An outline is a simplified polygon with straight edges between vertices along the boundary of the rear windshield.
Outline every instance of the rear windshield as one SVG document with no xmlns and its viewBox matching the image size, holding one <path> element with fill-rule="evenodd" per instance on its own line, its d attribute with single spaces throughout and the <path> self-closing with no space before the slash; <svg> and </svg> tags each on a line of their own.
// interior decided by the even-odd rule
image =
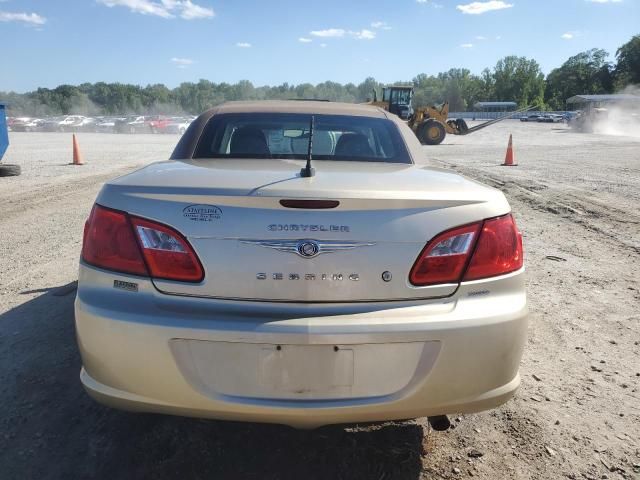
<svg viewBox="0 0 640 480">
<path fill-rule="evenodd" d="M 252 113 L 215 114 L 205 126 L 193 158 L 250 158 L 307 159 L 311 114 Z M 328 160 L 408 163 L 412 162 L 397 126 L 388 119 L 353 116 L 331 115 L 314 115 L 314 126 L 312 148 L 312 156 L 314 160 Z"/>
</svg>

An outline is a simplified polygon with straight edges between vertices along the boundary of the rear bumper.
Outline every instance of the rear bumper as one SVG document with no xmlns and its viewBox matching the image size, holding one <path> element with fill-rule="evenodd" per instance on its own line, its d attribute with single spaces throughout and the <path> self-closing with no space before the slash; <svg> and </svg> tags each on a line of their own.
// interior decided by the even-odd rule
<svg viewBox="0 0 640 480">
<path fill-rule="evenodd" d="M 78 295 L 75 303 L 77 335 L 83 362 L 81 380 L 88 393 L 101 403 L 122 409 L 221 419 L 278 423 L 308 428 L 326 424 L 367 422 L 479 411 L 499 406 L 512 396 L 520 383 L 518 368 L 526 338 L 527 312 L 522 271 L 489 281 L 463 284 L 454 297 L 445 300 L 339 305 L 266 304 L 173 297 L 157 293 L 147 281 L 138 278 L 139 292 L 124 292 L 110 288 L 114 277 L 81 265 Z"/>
<path fill-rule="evenodd" d="M 389 403 L 357 408 L 347 405 L 328 407 L 305 405 L 276 406 L 266 405 L 246 405 L 234 404 L 232 409 L 227 405 L 192 406 L 165 404 L 153 399 L 109 387 L 96 381 L 82 368 L 80 378 L 84 388 L 93 399 L 102 404 L 110 407 L 133 412 L 160 413 L 190 417 L 237 421 L 284 424 L 297 428 L 316 428 L 324 425 L 362 423 L 415 418 L 453 413 L 472 413 L 496 408 L 512 398 L 521 383 L 519 374 L 506 384 L 472 398 L 460 399 L 460 403 L 449 403 L 443 407 L 438 406 L 406 403 L 398 404 Z"/>
</svg>

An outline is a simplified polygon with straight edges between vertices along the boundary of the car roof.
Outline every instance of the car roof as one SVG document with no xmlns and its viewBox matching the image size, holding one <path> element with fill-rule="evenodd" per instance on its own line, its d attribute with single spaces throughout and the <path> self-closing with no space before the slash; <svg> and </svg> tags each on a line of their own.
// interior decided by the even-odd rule
<svg viewBox="0 0 640 480">
<path fill-rule="evenodd" d="M 343 115 L 364 116 L 378 118 L 386 118 L 386 114 L 381 108 L 363 104 L 306 100 L 266 100 L 264 101 L 237 101 L 224 103 L 212 109 L 208 113 L 214 114 L 231 113 L 295 113 L 312 114 Z"/>
</svg>

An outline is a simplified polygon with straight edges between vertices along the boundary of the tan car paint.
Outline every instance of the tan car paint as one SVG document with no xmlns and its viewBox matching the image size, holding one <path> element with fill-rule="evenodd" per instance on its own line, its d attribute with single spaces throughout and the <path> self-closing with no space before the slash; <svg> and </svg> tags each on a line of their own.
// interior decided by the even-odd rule
<svg viewBox="0 0 640 480">
<path fill-rule="evenodd" d="M 523 269 L 502 276 L 458 284 L 416 287 L 408 282 L 409 269 L 428 240 L 444 230 L 510 212 L 503 193 L 451 173 L 424 166 L 358 162 L 315 162 L 316 176 L 300 179 L 301 160 L 176 160 L 157 163 L 105 184 L 97 203 L 170 225 L 186 236 L 205 266 L 205 279 L 197 284 L 156 280 L 102 270 L 81 262 L 75 310 L 78 341 L 83 360 L 81 379 L 89 394 L 101 402 L 119 408 L 213 418 L 280 423 L 306 428 L 327 424 L 398 419 L 484 410 L 501 404 L 513 395 L 520 382 L 518 368 L 526 338 L 527 312 Z M 371 107 L 305 102 L 268 102 L 226 105 L 219 109 L 320 112 L 380 116 L 387 114 Z M 300 239 L 376 244 L 309 258 L 256 245 L 255 240 Z M 281 198 L 339 199 L 340 205 L 332 211 L 293 211 L 278 204 Z M 423 152 L 412 132 L 401 122 L 396 121 L 416 164 Z M 269 229 L 269 225 L 313 225 L 330 227 L 308 231 Z M 282 280 L 272 280 L 275 273 L 282 274 Z"/>
</svg>

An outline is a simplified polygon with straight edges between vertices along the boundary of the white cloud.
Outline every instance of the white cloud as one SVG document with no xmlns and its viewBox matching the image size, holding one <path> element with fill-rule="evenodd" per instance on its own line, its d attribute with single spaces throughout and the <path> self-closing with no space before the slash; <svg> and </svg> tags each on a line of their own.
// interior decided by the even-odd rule
<svg viewBox="0 0 640 480">
<path fill-rule="evenodd" d="M 325 38 L 338 38 L 343 37 L 345 33 L 344 29 L 333 28 L 329 28 L 329 29 L 313 31 L 310 32 L 310 35 Z"/>
<path fill-rule="evenodd" d="M 311 31 L 309 35 L 322 38 L 341 38 L 347 35 L 357 39 L 366 40 L 371 40 L 376 38 L 376 32 L 372 30 L 367 29 L 355 30 L 346 30 L 338 28 L 330 28 L 328 29 Z M 303 41 L 300 38 L 299 41 Z M 310 39 L 305 39 L 310 41 Z"/>
<path fill-rule="evenodd" d="M 475 38 L 476 40 L 480 40 L 481 41 L 486 40 L 486 37 L 484 36 L 478 35 L 480 36 L 476 36 Z"/>
<path fill-rule="evenodd" d="M 207 18 L 211 18 L 215 16 L 213 9 L 194 4 L 191 0 L 97 0 L 97 2 L 110 7 L 127 7 L 131 12 L 147 15 L 157 16 L 163 18 L 174 18 L 178 16 L 183 19 L 188 20 Z"/>
<path fill-rule="evenodd" d="M 512 8 L 514 4 L 509 4 L 501 0 L 491 0 L 483 2 L 478 1 L 463 5 L 457 5 L 456 8 L 464 14 L 471 14 L 476 15 L 485 13 L 491 11 L 499 10 L 503 9 Z"/>
<path fill-rule="evenodd" d="M 363 29 L 359 31 L 349 31 L 349 34 L 358 39 L 371 40 L 375 38 L 376 37 L 376 33 L 370 30 L 364 29 Z"/>
<path fill-rule="evenodd" d="M 415 1 L 419 4 L 428 4 L 432 6 L 434 8 L 439 9 L 443 8 L 443 5 L 435 2 L 431 0 L 417 0 Z"/>
<path fill-rule="evenodd" d="M 620 3 L 624 0 L 587 0 L 588 2 L 593 3 L 605 4 L 606 3 Z"/>
<path fill-rule="evenodd" d="M 47 20 L 43 17 L 35 13 L 20 13 L 4 12 L 0 11 L 0 22 L 20 22 L 25 23 L 31 25 L 44 25 Z"/>
<path fill-rule="evenodd" d="M 108 7 L 112 7 L 121 6 L 129 8 L 133 12 L 148 15 L 158 16 L 164 18 L 172 18 L 173 16 L 166 7 L 161 4 L 148 0 L 97 0 L 98 2 L 107 6 Z"/>
<path fill-rule="evenodd" d="M 189 58 L 184 58 L 174 57 L 170 60 L 177 65 L 185 67 L 188 65 L 193 65 L 193 61 Z"/>
<path fill-rule="evenodd" d="M 300 37 L 298 40 L 299 42 L 304 43 L 310 43 L 314 40 L 304 37 Z"/>
<path fill-rule="evenodd" d="M 239 42 L 235 44 L 237 45 L 236 46 L 240 48 L 251 48 L 251 43 L 245 42 Z"/>
<path fill-rule="evenodd" d="M 194 4 L 190 0 L 186 0 L 178 7 L 182 10 L 180 14 L 181 18 L 188 20 L 206 18 L 212 18 L 215 14 L 213 9 L 204 7 Z"/>
<path fill-rule="evenodd" d="M 567 40 L 571 40 L 577 37 L 579 37 L 583 35 L 581 31 L 575 30 L 573 31 L 568 31 L 562 34 L 560 38 Z"/>
<path fill-rule="evenodd" d="M 461 48 L 473 48 L 474 45 L 471 43 L 465 43 L 460 45 Z"/>
<path fill-rule="evenodd" d="M 371 27 L 375 29 L 390 30 L 391 30 L 392 26 L 391 28 L 386 22 L 382 21 L 375 21 L 371 23 Z"/>
<path fill-rule="evenodd" d="M 326 43 L 322 43 L 321 42 L 320 47 L 325 48 L 327 47 L 327 44 Z"/>
</svg>

